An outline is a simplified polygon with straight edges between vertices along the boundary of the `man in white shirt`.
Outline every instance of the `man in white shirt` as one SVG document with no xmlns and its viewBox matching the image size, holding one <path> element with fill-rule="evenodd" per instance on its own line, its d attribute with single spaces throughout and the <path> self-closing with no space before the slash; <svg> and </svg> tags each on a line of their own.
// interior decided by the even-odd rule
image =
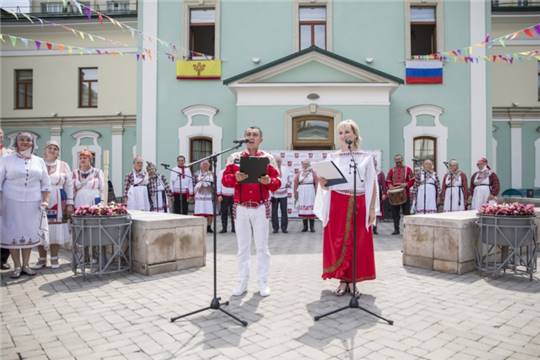
<svg viewBox="0 0 540 360">
<path fill-rule="evenodd" d="M 283 233 L 288 233 L 287 229 L 288 225 L 288 211 L 287 207 L 288 197 L 288 190 L 291 186 L 291 177 L 288 170 L 287 166 L 282 166 L 282 160 L 280 156 L 275 156 L 276 163 L 280 172 L 281 184 L 280 188 L 274 192 L 271 193 L 272 215 L 272 221 L 273 233 L 278 233 L 280 227 L 278 215 L 278 210 L 282 211 L 281 212 L 281 229 Z"/>
<path fill-rule="evenodd" d="M 181 214 L 188 215 L 188 203 L 192 200 L 193 194 L 193 183 L 192 174 L 189 168 L 185 166 L 185 158 L 182 154 L 177 157 L 177 166 L 173 168 L 170 177 L 170 183 L 173 194 L 174 201 L 173 204 L 173 212 L 177 214 Z"/>
</svg>

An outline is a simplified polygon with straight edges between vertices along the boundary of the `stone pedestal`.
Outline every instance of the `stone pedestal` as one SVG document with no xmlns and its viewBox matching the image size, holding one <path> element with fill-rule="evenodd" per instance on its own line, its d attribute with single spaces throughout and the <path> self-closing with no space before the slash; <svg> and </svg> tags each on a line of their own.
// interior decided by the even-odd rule
<svg viewBox="0 0 540 360">
<path fill-rule="evenodd" d="M 460 212 L 429 214 L 421 214 L 404 217 L 403 250 L 403 264 L 418 267 L 444 272 L 461 274 L 475 270 L 474 248 L 479 232 L 475 222 L 477 218 L 476 211 L 460 211 Z"/>
<path fill-rule="evenodd" d="M 150 275 L 195 267 L 205 266 L 206 252 L 206 218 L 183 215 L 136 211 L 130 211 L 133 223 L 132 228 L 132 247 L 133 271 L 146 275 Z"/>
<path fill-rule="evenodd" d="M 419 214 L 404 217 L 403 248 L 403 264 L 442 272 L 461 274 L 475 270 L 475 255 L 474 251 L 479 237 L 479 228 L 475 223 L 477 219 L 476 210 L 431 214 Z M 540 243 L 540 208 L 536 208 L 537 240 Z"/>
</svg>

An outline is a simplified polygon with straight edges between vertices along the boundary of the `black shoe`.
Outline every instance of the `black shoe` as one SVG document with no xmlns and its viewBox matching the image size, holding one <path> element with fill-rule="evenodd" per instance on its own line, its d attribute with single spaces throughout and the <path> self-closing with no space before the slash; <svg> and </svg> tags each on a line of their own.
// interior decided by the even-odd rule
<svg viewBox="0 0 540 360">
<path fill-rule="evenodd" d="M 301 232 L 306 232 L 309 230 L 307 228 L 303 228 Z"/>
<path fill-rule="evenodd" d="M 10 269 L 10 265 L 6 263 L 2 263 L 0 268 L 2 269 L 0 270 L 8 270 Z"/>
<path fill-rule="evenodd" d="M 312 228 L 311 227 L 310 232 L 315 232 L 315 230 L 316 229 Z"/>
<path fill-rule="evenodd" d="M 226 229 L 222 229 L 219 233 L 225 233 L 228 231 Z"/>
<path fill-rule="evenodd" d="M 393 230 L 395 231 L 391 234 L 394 235 L 399 235 L 400 233 L 400 231 L 398 230 Z"/>
<path fill-rule="evenodd" d="M 286 230 L 282 230 L 282 233 L 288 233 L 288 231 Z"/>
<path fill-rule="evenodd" d="M 211 230 L 211 226 L 207 226 L 207 233 L 213 233 L 212 228 Z"/>
<path fill-rule="evenodd" d="M 231 230 L 233 234 L 234 232 L 235 234 L 235 229 L 234 228 Z"/>
<path fill-rule="evenodd" d="M 373 233 L 374 235 L 378 235 L 378 232 L 376 228 L 373 228 Z"/>
<path fill-rule="evenodd" d="M 276 232 L 277 234 L 279 230 L 274 229 L 273 231 L 274 235 Z"/>
</svg>

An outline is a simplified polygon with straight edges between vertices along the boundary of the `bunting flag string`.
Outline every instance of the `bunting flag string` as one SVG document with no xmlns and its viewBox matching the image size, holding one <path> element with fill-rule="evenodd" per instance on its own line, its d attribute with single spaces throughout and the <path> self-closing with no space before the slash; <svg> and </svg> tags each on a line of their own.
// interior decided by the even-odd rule
<svg viewBox="0 0 540 360">
<path fill-rule="evenodd" d="M 505 48 L 508 41 L 514 40 L 523 34 L 527 38 L 533 38 L 536 36 L 540 36 L 540 23 L 535 24 L 511 33 L 494 38 L 487 34 L 482 42 L 465 47 L 442 52 L 433 53 L 433 54 L 413 56 L 412 58 L 416 60 L 431 60 L 454 61 L 454 62 L 461 61 L 465 61 L 464 59 L 470 58 L 477 59 L 483 58 L 483 56 L 474 56 L 473 54 L 474 48 L 491 48 L 495 45 L 499 45 Z M 519 58 L 519 56 L 511 55 L 506 57 L 511 58 L 509 57 Z M 449 59 L 456 58 L 456 61 Z M 470 62 L 472 61 L 468 60 L 466 61 Z"/>
<path fill-rule="evenodd" d="M 42 25 L 47 24 L 53 26 L 60 27 L 67 31 L 72 32 L 75 36 L 85 40 L 85 37 L 87 37 L 92 41 L 96 41 L 93 39 L 98 39 L 102 41 L 106 41 L 118 46 L 127 47 L 131 46 L 126 43 L 103 37 L 99 35 L 87 32 L 81 31 L 72 27 L 35 16 L 24 13 L 18 9 L 18 13 L 23 16 L 32 23 L 35 21 L 39 21 Z M 13 15 L 14 13 L 10 11 L 9 13 Z M 6 10 L 5 8 L 1 8 L 2 10 Z"/>
<path fill-rule="evenodd" d="M 4 36 L 5 37 L 9 38 L 10 42 L 13 47 L 17 47 L 17 40 L 25 47 L 29 47 L 30 42 L 34 44 L 36 50 L 41 50 L 41 49 L 65 51 L 67 50 L 68 54 L 72 54 L 75 52 L 80 55 L 125 55 L 125 52 L 116 50 L 93 48 L 81 47 L 72 45 L 68 45 L 61 43 L 57 43 L 49 41 L 26 38 L 9 34 L 4 34 L 0 33 L 0 41 L 5 42 Z M 152 60 L 152 54 L 150 49 L 144 49 L 143 52 L 136 52 L 136 59 L 148 60 Z M 45 47 L 41 48 L 44 43 Z"/>
</svg>

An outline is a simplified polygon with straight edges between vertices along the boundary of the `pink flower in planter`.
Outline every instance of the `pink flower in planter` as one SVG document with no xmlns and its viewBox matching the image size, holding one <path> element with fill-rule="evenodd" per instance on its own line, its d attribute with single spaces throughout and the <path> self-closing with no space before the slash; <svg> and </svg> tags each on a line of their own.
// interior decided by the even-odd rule
<svg viewBox="0 0 540 360">
<path fill-rule="evenodd" d="M 486 204 L 482 205 L 477 212 L 481 215 L 509 216 L 530 216 L 535 214 L 534 205 L 532 204 L 510 203 L 505 203 L 496 205 Z"/>
</svg>

